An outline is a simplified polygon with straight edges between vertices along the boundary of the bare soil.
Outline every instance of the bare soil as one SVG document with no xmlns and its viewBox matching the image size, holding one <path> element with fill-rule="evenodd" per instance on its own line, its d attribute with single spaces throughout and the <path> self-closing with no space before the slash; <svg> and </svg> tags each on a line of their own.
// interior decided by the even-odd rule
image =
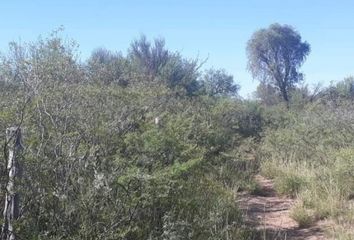
<svg viewBox="0 0 354 240">
<path fill-rule="evenodd" d="M 272 181 L 257 174 L 256 179 L 260 187 L 260 191 L 254 195 L 246 193 L 242 194 L 239 201 L 239 205 L 244 214 L 247 225 L 258 230 L 260 239 L 284 240 L 282 239 L 291 240 L 327 240 L 325 234 L 328 224 L 324 221 L 318 222 L 307 228 L 299 228 L 298 223 L 289 216 L 291 207 L 295 204 L 295 200 L 290 198 L 278 196 L 274 189 L 274 185 Z"/>
</svg>

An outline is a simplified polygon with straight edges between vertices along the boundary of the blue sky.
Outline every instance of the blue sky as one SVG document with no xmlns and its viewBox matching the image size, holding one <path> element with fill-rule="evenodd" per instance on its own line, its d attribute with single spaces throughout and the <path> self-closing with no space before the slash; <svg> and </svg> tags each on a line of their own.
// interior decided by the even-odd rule
<svg viewBox="0 0 354 240">
<path fill-rule="evenodd" d="M 312 50 L 302 69 L 306 77 L 305 81 L 311 86 L 321 81 L 326 86 L 331 81 L 337 81 L 354 74 L 354 0 L 298 0 L 294 1 L 278 0 L 169 0 L 131 0 L 127 1 L 99 0 L 21 0 L 1 0 L 0 5 L 0 51 L 6 51 L 8 42 L 15 40 L 28 41 L 33 41 L 40 35 L 46 35 L 63 24 L 65 30 L 64 35 L 76 40 L 80 45 L 81 56 L 84 60 L 94 48 L 103 47 L 113 50 L 124 51 L 128 48 L 131 41 L 143 33 L 149 38 L 158 37 L 165 37 L 168 49 L 180 51 L 186 57 L 203 59 L 209 57 L 205 67 L 225 68 L 228 72 L 234 75 L 235 81 L 241 85 L 241 95 L 246 97 L 254 91 L 258 83 L 252 79 L 246 69 L 247 61 L 245 50 L 246 43 L 254 31 L 267 26 L 275 22 L 292 25 L 300 32 L 304 40 L 308 41 L 311 45 Z"/>
</svg>

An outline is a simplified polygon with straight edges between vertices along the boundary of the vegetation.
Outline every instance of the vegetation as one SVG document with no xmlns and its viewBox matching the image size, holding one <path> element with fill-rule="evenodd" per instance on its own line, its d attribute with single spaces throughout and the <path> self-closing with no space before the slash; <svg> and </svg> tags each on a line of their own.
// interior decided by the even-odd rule
<svg viewBox="0 0 354 240">
<path fill-rule="evenodd" d="M 156 40 L 152 44 L 144 37 L 132 43 L 127 56 L 98 48 L 86 62 L 79 62 L 76 42 L 64 41 L 57 32 L 48 38 L 25 44 L 11 43 L 9 52 L 1 58 L 1 109 L 0 114 L 1 138 L 4 139 L 5 129 L 10 126 L 20 126 L 23 130 L 23 144 L 25 148 L 21 157 L 23 176 L 16 184 L 21 197 L 22 209 L 14 230 L 19 239 L 239 239 L 248 234 L 248 230 L 243 226 L 241 214 L 236 205 L 235 192 L 238 188 L 246 189 L 252 182 L 251 177 L 256 165 L 244 158 L 258 135 L 258 121 L 259 113 L 256 108 L 244 104 L 237 97 L 237 87 L 225 70 L 211 70 L 203 74 L 197 61 L 184 59 L 180 54 L 166 50 L 163 40 Z M 1 209 L 4 204 L 7 171 L 5 158 L 1 163 Z"/>
<path fill-rule="evenodd" d="M 301 110 L 293 108 L 288 111 L 284 111 L 281 122 L 286 124 L 268 128 L 265 133 L 260 149 L 261 169 L 263 174 L 275 180 L 278 193 L 297 197 L 298 203 L 292 211 L 292 216 L 303 225 L 307 225 L 321 219 L 331 219 L 341 226 L 348 226 L 353 223 L 353 214 L 352 199 L 354 191 L 353 164 L 353 108 L 349 93 L 341 95 L 342 88 L 349 80 L 345 80 L 336 86 L 332 86 L 322 92 L 321 96 L 314 102 L 307 103 Z M 338 96 L 333 99 L 333 95 Z"/>
<path fill-rule="evenodd" d="M 185 58 L 179 53 L 166 49 L 164 40 L 156 39 L 151 42 L 143 36 L 133 42 L 125 55 L 105 49 L 95 49 L 87 60 L 81 62 L 76 41 L 63 40 L 58 32 L 32 43 L 10 43 L 8 52 L 1 55 L 0 68 L 0 135 L 4 149 L 0 170 L 0 212 L 5 204 L 6 186 L 8 182 L 6 129 L 12 126 L 20 127 L 23 132 L 23 151 L 18 157 L 22 167 L 22 177 L 16 180 L 16 190 L 21 198 L 21 209 L 14 228 L 17 239 L 201 239 L 255 239 L 257 234 L 247 227 L 236 202 L 239 191 L 258 192 L 253 175 L 259 173 L 274 180 L 277 193 L 298 199 L 290 214 L 302 228 L 322 219 L 330 219 L 336 222 L 336 228 L 331 234 L 339 239 L 351 239 L 350 225 L 354 224 L 354 210 L 352 200 L 354 196 L 354 138 L 353 77 L 327 88 L 311 90 L 303 85 L 296 85 L 302 79 L 298 70 L 309 52 L 309 46 L 292 27 L 277 24 L 255 33 L 248 44 L 250 67 L 255 77 L 264 78 L 257 90 L 255 99 L 244 100 L 238 95 L 239 85 L 235 83 L 233 77 L 222 69 L 201 70 L 202 62 Z M 2 229 L 2 238 L 6 239 L 7 232 Z"/>
<path fill-rule="evenodd" d="M 303 79 L 303 75 L 298 70 L 303 63 L 310 51 L 310 45 L 306 42 L 302 42 L 300 34 L 294 30 L 291 26 L 276 24 L 272 24 L 269 28 L 256 31 L 248 42 L 247 46 L 247 50 L 249 61 L 249 69 L 254 77 L 265 83 L 266 83 L 275 88 L 281 95 L 284 101 L 287 103 L 289 102 L 289 93 L 296 83 L 297 83 Z"/>
</svg>

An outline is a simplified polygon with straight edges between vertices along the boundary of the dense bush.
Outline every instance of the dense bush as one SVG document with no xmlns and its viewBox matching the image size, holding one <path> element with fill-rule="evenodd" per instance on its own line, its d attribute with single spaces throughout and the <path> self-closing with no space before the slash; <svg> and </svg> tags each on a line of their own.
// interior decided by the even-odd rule
<svg viewBox="0 0 354 240">
<path fill-rule="evenodd" d="M 23 143 L 25 148 L 21 158 L 23 177 L 17 184 L 21 200 L 21 213 L 14 229 L 20 239 L 236 239 L 247 238 L 247 232 L 243 226 L 241 214 L 236 205 L 234 190 L 247 187 L 256 168 L 254 161 L 249 161 L 255 141 L 260 138 L 261 122 L 260 111 L 255 104 L 244 103 L 235 96 L 237 88 L 232 88 L 233 98 L 221 91 L 216 95 L 202 91 L 196 62 L 184 59 L 177 53 L 166 51 L 162 40 L 157 40 L 153 46 L 144 38 L 133 43 L 127 57 L 101 49 L 95 51 L 87 62 L 81 63 L 77 60 L 76 43 L 64 41 L 55 34 L 47 39 L 41 39 L 37 42 L 23 45 L 13 43 L 8 54 L 3 56 L 0 66 L 1 74 L 0 116 L 1 138 L 8 126 L 20 126 L 23 130 Z M 1 161 L 1 198 L 0 207 L 2 212 L 6 181 L 5 161 Z M 208 83 L 213 86 L 212 78 Z"/>
</svg>

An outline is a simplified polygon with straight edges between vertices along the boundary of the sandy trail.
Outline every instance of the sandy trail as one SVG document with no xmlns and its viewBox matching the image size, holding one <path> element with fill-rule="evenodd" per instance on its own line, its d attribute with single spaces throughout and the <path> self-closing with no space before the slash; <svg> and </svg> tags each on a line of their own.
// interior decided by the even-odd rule
<svg viewBox="0 0 354 240">
<path fill-rule="evenodd" d="M 261 192 L 257 195 L 243 194 L 239 201 L 239 206 L 244 213 L 247 224 L 259 230 L 262 239 L 283 240 L 283 239 L 290 240 L 327 240 L 324 233 L 326 228 L 325 223 L 319 222 L 308 228 L 299 228 L 298 223 L 289 216 L 290 210 L 295 201 L 289 198 L 277 196 L 276 191 L 275 193 L 273 182 L 259 175 L 255 178 L 261 188 Z"/>
</svg>

